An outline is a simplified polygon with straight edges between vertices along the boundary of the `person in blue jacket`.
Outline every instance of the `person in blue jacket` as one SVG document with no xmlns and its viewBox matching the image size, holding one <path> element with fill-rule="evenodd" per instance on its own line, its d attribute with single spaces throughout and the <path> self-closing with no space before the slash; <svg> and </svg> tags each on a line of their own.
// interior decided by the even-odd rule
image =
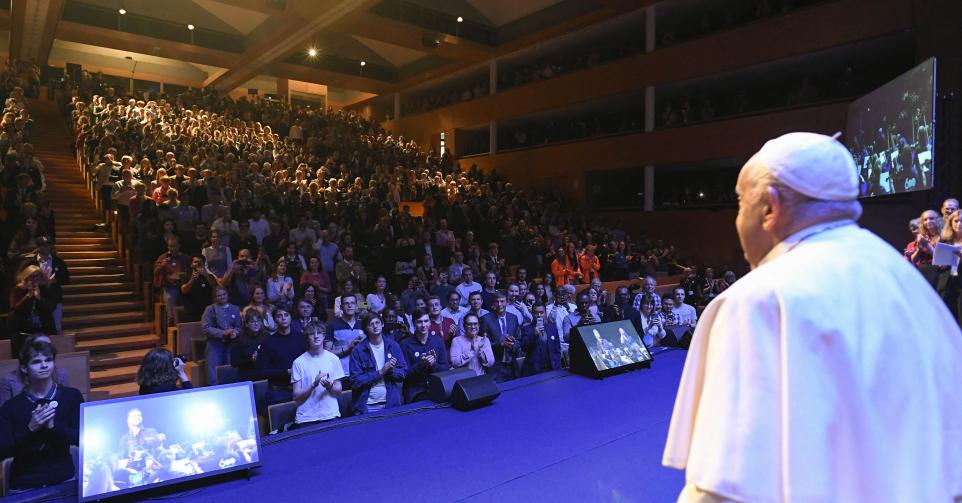
<svg viewBox="0 0 962 503">
<path fill-rule="evenodd" d="M 558 333 L 556 324 L 547 322 L 545 305 L 541 304 L 536 304 L 532 307 L 533 323 L 526 325 L 522 328 L 521 346 L 526 355 L 522 368 L 522 376 L 527 376 L 551 370 L 561 369 L 561 339 Z"/>
<path fill-rule="evenodd" d="M 403 403 L 402 396 L 402 384 L 407 374 L 407 363 L 402 350 L 398 343 L 389 338 L 383 336 L 384 323 L 376 313 L 369 313 L 360 320 L 367 339 L 353 348 L 350 357 L 349 366 L 352 385 L 353 410 L 354 416 L 399 406 Z"/>
</svg>

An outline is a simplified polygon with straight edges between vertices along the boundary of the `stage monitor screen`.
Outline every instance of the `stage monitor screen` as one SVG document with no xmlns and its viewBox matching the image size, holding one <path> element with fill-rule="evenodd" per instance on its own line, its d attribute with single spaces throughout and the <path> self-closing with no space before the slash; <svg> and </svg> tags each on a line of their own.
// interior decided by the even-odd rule
<svg viewBox="0 0 962 503">
<path fill-rule="evenodd" d="M 259 466 L 259 434 L 252 384 L 245 382 L 196 389 L 84 403 L 81 409 L 80 436 L 80 464 L 83 470 L 77 475 L 81 502 L 144 490 L 155 487 Z"/>
<path fill-rule="evenodd" d="M 633 369 L 648 365 L 652 357 L 630 320 L 608 322 L 584 325 L 573 327 L 569 336 L 571 365 L 572 371 L 598 377 L 602 377 L 619 372 Z"/>
<path fill-rule="evenodd" d="M 848 109 L 846 144 L 852 153 L 859 171 L 859 197 L 868 197 L 931 189 L 934 182 L 934 143 L 937 136 L 935 115 L 936 77 L 936 58 L 930 59 L 870 93 L 852 102 Z"/>
</svg>

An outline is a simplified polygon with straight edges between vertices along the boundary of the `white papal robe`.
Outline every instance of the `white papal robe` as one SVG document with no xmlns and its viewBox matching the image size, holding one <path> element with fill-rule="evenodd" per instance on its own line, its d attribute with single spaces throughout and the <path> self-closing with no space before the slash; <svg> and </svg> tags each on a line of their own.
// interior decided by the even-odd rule
<svg viewBox="0 0 962 503">
<path fill-rule="evenodd" d="M 663 460 L 664 465 L 685 470 L 688 483 L 732 500 L 750 502 L 949 502 L 962 492 L 962 335 L 955 320 L 921 274 L 877 236 L 849 221 L 814 226 L 796 233 L 775 247 L 756 268 L 709 304 L 695 332 L 678 391 Z"/>
</svg>

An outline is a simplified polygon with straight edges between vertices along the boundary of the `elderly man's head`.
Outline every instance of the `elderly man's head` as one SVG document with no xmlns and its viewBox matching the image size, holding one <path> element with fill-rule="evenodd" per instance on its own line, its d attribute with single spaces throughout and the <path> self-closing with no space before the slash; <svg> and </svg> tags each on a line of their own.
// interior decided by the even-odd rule
<svg viewBox="0 0 962 503">
<path fill-rule="evenodd" d="M 770 141 L 746 163 L 739 174 L 736 188 L 739 198 L 739 212 L 735 223 L 746 259 L 753 268 L 758 266 L 775 245 L 793 233 L 816 224 L 843 219 L 856 220 L 861 214 L 861 206 L 856 199 L 858 191 L 854 162 L 846 149 L 833 138 L 809 133 L 792 133 Z"/>
</svg>

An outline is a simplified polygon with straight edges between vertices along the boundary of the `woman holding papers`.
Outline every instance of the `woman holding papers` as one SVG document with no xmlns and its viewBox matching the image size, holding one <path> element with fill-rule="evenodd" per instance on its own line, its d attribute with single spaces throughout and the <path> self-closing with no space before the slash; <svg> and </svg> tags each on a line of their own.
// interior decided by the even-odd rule
<svg viewBox="0 0 962 503">
<path fill-rule="evenodd" d="M 951 312 L 962 325 L 962 286 L 962 282 L 958 274 L 958 258 L 956 258 L 953 265 L 940 265 L 936 287 L 937 291 Z M 935 254 L 939 258 L 941 249 L 944 245 L 955 247 L 950 251 L 957 257 L 962 257 L 962 218 L 962 212 L 955 210 L 945 221 Z M 941 259 L 935 262 L 942 263 Z"/>
</svg>

